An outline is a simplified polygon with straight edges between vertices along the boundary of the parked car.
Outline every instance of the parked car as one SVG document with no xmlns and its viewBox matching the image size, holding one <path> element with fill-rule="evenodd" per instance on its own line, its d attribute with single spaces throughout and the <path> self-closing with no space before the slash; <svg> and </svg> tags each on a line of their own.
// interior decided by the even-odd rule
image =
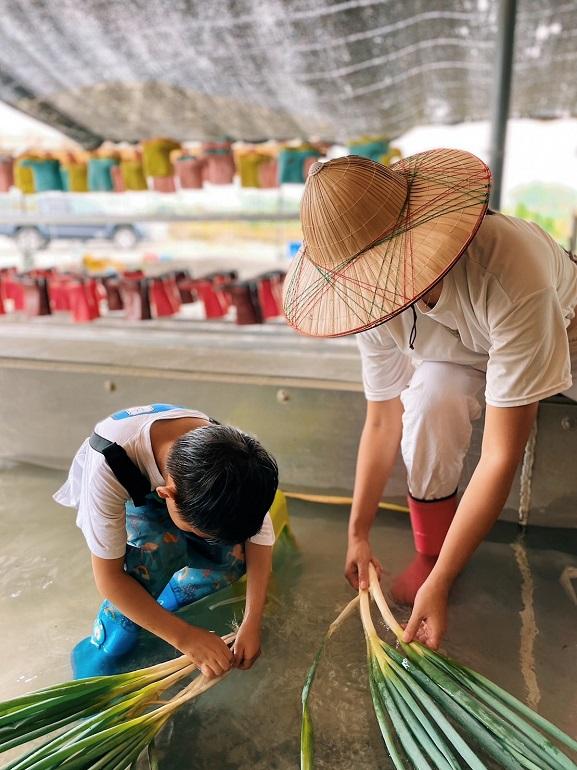
<svg viewBox="0 0 577 770">
<path fill-rule="evenodd" d="M 132 249 L 144 236 L 143 230 L 137 226 L 129 223 L 115 224 L 79 224 L 21 225 L 0 224 L 0 235 L 12 237 L 22 252 L 34 252 L 46 248 L 52 239 L 71 239 L 85 241 L 96 239 L 110 240 L 118 249 Z"/>
</svg>

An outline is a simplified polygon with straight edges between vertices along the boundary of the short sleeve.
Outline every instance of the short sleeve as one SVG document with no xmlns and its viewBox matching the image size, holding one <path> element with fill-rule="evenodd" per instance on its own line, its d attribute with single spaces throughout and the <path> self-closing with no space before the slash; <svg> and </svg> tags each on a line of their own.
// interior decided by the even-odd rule
<svg viewBox="0 0 577 770">
<path fill-rule="evenodd" d="M 125 499 L 120 491 L 124 489 L 112 478 L 108 478 L 108 474 L 104 473 L 99 479 L 98 483 L 86 485 L 82 492 L 77 517 L 77 524 L 81 529 L 92 554 L 102 559 L 117 559 L 125 556 L 127 540 L 126 526 Z"/>
<path fill-rule="evenodd" d="M 103 456 L 89 447 L 87 440 L 82 446 L 73 461 L 67 481 L 54 496 L 55 500 L 63 505 L 77 508 L 76 524 L 81 529 L 91 553 L 103 559 L 116 559 L 125 556 L 127 542 L 125 504 L 127 497 L 126 491 L 114 476 Z"/>
<path fill-rule="evenodd" d="M 570 388 L 572 382 L 569 349 L 565 320 L 556 292 L 551 287 L 529 295 L 520 302 L 512 303 L 502 295 L 500 303 L 494 300 L 488 306 L 488 321 L 491 344 L 487 368 L 486 403 L 493 406 L 520 406 L 535 402 Z"/>
<path fill-rule="evenodd" d="M 356 335 L 357 344 L 361 355 L 363 384 L 365 396 L 368 401 L 386 401 L 397 397 L 408 386 L 414 370 L 414 366 L 409 356 L 401 352 L 393 339 L 384 327 L 379 327 Z"/>
<path fill-rule="evenodd" d="M 275 541 L 275 535 L 272 520 L 269 513 L 267 513 L 263 521 L 262 527 L 258 533 L 249 539 L 249 542 L 261 545 L 270 546 L 274 545 Z"/>
</svg>

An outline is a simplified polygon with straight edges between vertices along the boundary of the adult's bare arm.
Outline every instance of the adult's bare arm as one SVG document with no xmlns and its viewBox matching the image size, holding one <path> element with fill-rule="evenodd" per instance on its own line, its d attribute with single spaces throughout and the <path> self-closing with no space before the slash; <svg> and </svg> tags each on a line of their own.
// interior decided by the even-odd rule
<svg viewBox="0 0 577 770">
<path fill-rule="evenodd" d="M 372 553 L 369 541 L 370 532 L 383 491 L 392 469 L 399 449 L 402 431 L 402 405 L 399 397 L 390 400 L 376 402 L 368 401 L 366 417 L 358 449 L 355 482 L 348 532 L 348 545 L 345 568 L 345 575 L 355 589 L 368 587 L 368 565 L 372 562 L 380 575 L 382 568 L 379 562 Z"/>
<path fill-rule="evenodd" d="M 510 490 L 516 469 L 522 456 L 538 407 L 537 403 L 516 407 L 499 407 L 487 406 L 481 456 L 470 482 L 463 495 L 436 564 L 429 577 L 417 594 L 412 614 L 405 632 L 405 641 L 410 641 L 416 636 L 431 647 L 438 647 L 445 631 L 448 593 L 453 582 L 496 521 L 502 510 Z"/>
</svg>

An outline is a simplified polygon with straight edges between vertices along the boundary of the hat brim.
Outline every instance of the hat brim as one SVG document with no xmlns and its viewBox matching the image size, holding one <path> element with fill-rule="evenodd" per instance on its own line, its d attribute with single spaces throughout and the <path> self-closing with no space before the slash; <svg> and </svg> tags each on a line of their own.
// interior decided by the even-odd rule
<svg viewBox="0 0 577 770">
<path fill-rule="evenodd" d="M 283 289 L 283 306 L 288 323 L 300 332 L 310 336 L 333 337 L 357 333 L 385 322 L 402 311 L 429 291 L 454 265 L 462 255 L 476 233 L 487 210 L 490 182 L 490 170 L 480 159 L 466 151 L 440 149 L 420 153 L 395 163 L 390 169 L 405 175 L 408 185 L 408 196 L 402 218 L 392 235 L 353 258 L 331 268 L 320 267 L 307 258 L 306 242 L 296 255 L 286 276 Z"/>
</svg>

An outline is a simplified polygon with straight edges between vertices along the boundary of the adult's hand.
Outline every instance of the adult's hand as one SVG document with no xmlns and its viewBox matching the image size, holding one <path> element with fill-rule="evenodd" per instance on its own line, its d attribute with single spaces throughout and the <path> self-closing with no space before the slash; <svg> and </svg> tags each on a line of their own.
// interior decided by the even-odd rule
<svg viewBox="0 0 577 770">
<path fill-rule="evenodd" d="M 383 571 L 382 565 L 373 555 L 368 540 L 362 539 L 349 538 L 348 546 L 345 563 L 345 575 L 352 587 L 356 590 L 366 590 L 369 586 L 369 564 L 373 563 L 377 573 L 378 578 L 380 579 Z"/>
<path fill-rule="evenodd" d="M 403 641 L 408 643 L 416 639 L 432 649 L 438 649 L 447 627 L 447 617 L 448 587 L 441 583 L 428 579 L 421 587 L 416 595 L 412 613 L 403 635 Z"/>
</svg>

